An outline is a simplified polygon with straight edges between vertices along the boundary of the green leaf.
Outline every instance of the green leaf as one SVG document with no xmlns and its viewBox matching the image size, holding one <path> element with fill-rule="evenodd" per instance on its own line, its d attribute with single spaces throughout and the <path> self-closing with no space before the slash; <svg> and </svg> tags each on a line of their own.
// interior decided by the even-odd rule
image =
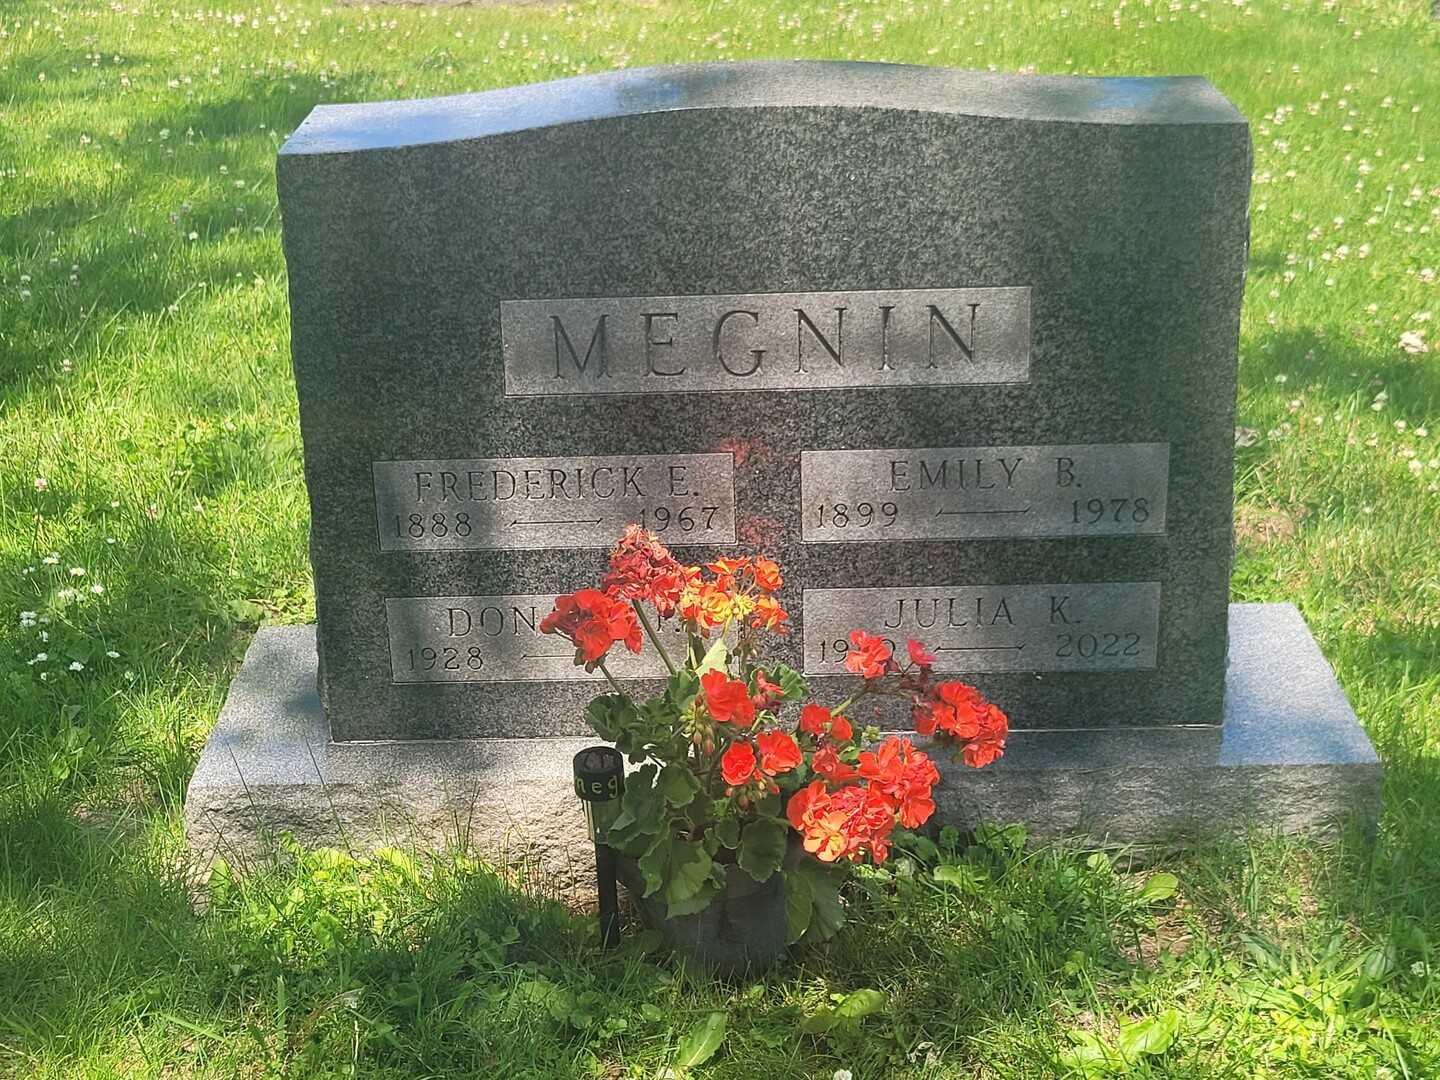
<svg viewBox="0 0 1440 1080">
<path fill-rule="evenodd" d="M 1175 893 L 1178 887 L 1178 879 L 1175 875 L 1168 873 L 1158 873 L 1148 877 L 1138 896 L 1143 903 L 1155 903 L 1171 898 Z"/>
<path fill-rule="evenodd" d="M 1113 1074 L 1125 1069 L 1125 1063 L 1122 1057 L 1091 1032 L 1077 1029 L 1065 1033 L 1072 1045 L 1060 1054 L 1058 1059 L 1061 1066 L 1080 1073 L 1087 1077 Z"/>
<path fill-rule="evenodd" d="M 707 881 L 694 895 L 684 900 L 670 902 L 667 907 L 667 918 L 678 918 L 699 913 L 707 908 L 720 890 L 713 881 Z"/>
<path fill-rule="evenodd" d="M 672 837 L 669 840 L 669 864 L 666 874 L 665 897 L 670 915 L 676 914 L 675 908 L 696 896 L 709 880 L 713 863 L 701 844 Z"/>
<path fill-rule="evenodd" d="M 835 1010 L 835 1017 L 840 1020 L 858 1020 L 881 1010 L 886 1004 L 886 995 L 877 989 L 863 988 L 849 993 Z"/>
<path fill-rule="evenodd" d="M 679 764 L 665 765 L 659 775 L 659 788 L 665 802 L 672 806 L 679 807 L 687 805 L 700 790 L 700 784 L 687 767 Z"/>
<path fill-rule="evenodd" d="M 636 856 L 651 849 L 653 836 L 668 829 L 663 795 L 656 785 L 657 767 L 653 764 L 648 764 L 627 776 L 621 802 L 621 811 L 606 831 L 606 841 L 625 854 Z"/>
<path fill-rule="evenodd" d="M 951 885 L 964 894 L 971 895 L 976 894 L 988 878 L 986 872 L 981 868 L 970 865 L 958 865 L 946 864 L 935 867 L 933 877 L 936 882 Z"/>
<path fill-rule="evenodd" d="M 594 698 L 586 708 L 586 717 L 593 730 L 602 738 L 609 742 L 620 743 L 639 718 L 637 711 L 631 702 L 617 694 L 606 694 Z"/>
<path fill-rule="evenodd" d="M 723 637 L 716 639 L 695 669 L 695 673 L 698 677 L 712 670 L 725 671 L 729 653 Z"/>
<path fill-rule="evenodd" d="M 1143 1056 L 1153 1056 L 1163 1054 L 1171 1047 L 1180 1028 L 1180 1017 L 1178 1011 L 1168 1010 L 1156 1017 L 1143 1019 L 1121 1027 L 1117 1046 L 1121 1054 L 1132 1062 Z"/>
<path fill-rule="evenodd" d="M 780 867 L 784 859 L 789 823 L 781 818 L 769 817 L 754 820 L 745 825 L 742 831 L 737 860 L 740 867 L 756 881 L 763 882 L 769 879 Z"/>
<path fill-rule="evenodd" d="M 670 836 L 663 832 L 655 837 L 651 845 L 638 860 L 638 867 L 645 882 L 645 889 L 642 895 L 648 897 L 658 892 L 664 883 L 666 873 L 670 860 Z"/>
<path fill-rule="evenodd" d="M 714 831 L 719 841 L 724 847 L 733 850 L 739 846 L 740 838 L 740 823 L 738 819 L 732 816 L 721 820 Z"/>
<path fill-rule="evenodd" d="M 794 944 L 804 936 L 810 925 L 814 904 L 810 880 L 807 876 L 796 873 L 786 873 L 785 883 L 787 918 L 787 944 Z"/>
<path fill-rule="evenodd" d="M 829 867 L 810 856 L 800 860 L 794 869 L 787 873 L 787 882 L 794 877 L 804 877 L 810 890 L 812 901 L 812 914 L 804 937 L 808 940 L 827 940 L 834 936 L 846 921 L 845 911 L 839 897 L 839 892 L 844 880 L 844 868 Z"/>
<path fill-rule="evenodd" d="M 726 1031 L 727 1018 L 725 1012 L 710 1012 L 703 1020 L 696 1024 L 680 1042 L 675 1063 L 676 1068 L 687 1069 L 702 1064 L 713 1056 L 723 1042 Z"/>
<path fill-rule="evenodd" d="M 792 701 L 801 700 L 808 696 L 808 687 L 802 675 L 798 672 L 784 664 L 778 664 L 766 669 L 767 679 L 783 688 L 784 693 L 780 701 Z"/>
<path fill-rule="evenodd" d="M 806 1019 L 801 1026 L 802 1032 L 809 1034 L 821 1034 L 827 1032 L 833 1028 L 836 1022 L 836 1018 L 834 1010 L 827 1006 L 822 1006 L 816 1013 Z"/>
</svg>

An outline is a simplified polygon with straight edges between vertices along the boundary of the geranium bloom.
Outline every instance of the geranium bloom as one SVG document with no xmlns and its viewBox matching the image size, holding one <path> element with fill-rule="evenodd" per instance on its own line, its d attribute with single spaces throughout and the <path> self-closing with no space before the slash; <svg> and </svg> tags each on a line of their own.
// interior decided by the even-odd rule
<svg viewBox="0 0 1440 1080">
<path fill-rule="evenodd" d="M 620 641 L 633 653 L 640 653 L 642 645 L 642 633 L 634 611 L 629 605 L 598 590 L 587 589 L 557 597 L 554 610 L 541 621 L 540 628 L 542 633 L 558 633 L 574 643 L 584 662 L 590 664 L 601 660 L 614 642 Z"/>
<path fill-rule="evenodd" d="M 815 773 L 831 783 L 841 783 L 858 777 L 859 773 L 854 767 L 840 760 L 838 753 L 833 745 L 825 745 L 812 756 L 811 766 Z"/>
<path fill-rule="evenodd" d="M 612 596 L 653 603 L 661 617 L 674 613 L 686 581 L 684 570 L 668 549 L 655 537 L 632 523 L 626 529 L 610 556 L 610 570 L 602 580 L 603 589 Z"/>
<path fill-rule="evenodd" d="M 712 670 L 701 676 L 701 683 L 707 709 L 717 723 L 732 723 L 741 728 L 749 728 L 755 721 L 755 707 L 745 682 L 730 679 L 723 670 Z"/>
<path fill-rule="evenodd" d="M 924 644 L 914 639 L 908 639 L 907 644 L 908 653 L 913 664 L 923 669 L 927 669 L 935 663 L 936 656 L 927 650 Z"/>
<path fill-rule="evenodd" d="M 753 570 L 755 583 L 758 588 L 767 592 L 776 592 L 783 584 L 783 579 L 778 564 L 771 560 L 762 556 L 757 556 L 754 561 Z"/>
<path fill-rule="evenodd" d="M 909 740 L 891 736 L 884 741 L 878 752 L 864 751 L 858 757 L 858 773 L 870 782 L 870 786 L 892 801 L 899 815 L 901 824 L 908 828 L 915 828 L 930 818 L 936 809 L 930 791 L 939 778 L 939 773 L 932 761 L 922 752 L 914 749 Z"/>
<path fill-rule="evenodd" d="M 1008 729 L 1008 716 L 997 706 L 989 703 L 982 721 L 980 733 L 963 747 L 963 758 L 968 765 L 978 768 L 989 764 L 1003 755 Z"/>
<path fill-rule="evenodd" d="M 754 629 L 764 629 L 784 635 L 788 633 L 788 628 L 785 624 L 788 619 L 788 614 L 773 596 L 761 595 L 754 598 L 751 624 Z"/>
<path fill-rule="evenodd" d="M 894 810 L 881 794 L 863 786 L 851 785 L 832 793 L 827 791 L 823 781 L 816 781 L 792 795 L 787 807 L 787 816 L 793 826 L 802 836 L 803 847 L 823 862 L 833 862 L 842 857 L 857 860 L 868 850 L 875 862 L 883 862 L 888 853 L 889 837 L 895 822 Z"/>
<path fill-rule="evenodd" d="M 802 753 L 797 743 L 787 732 L 768 731 L 757 735 L 754 745 L 747 740 L 739 740 L 729 746 L 721 757 L 721 773 L 727 785 L 733 789 L 754 783 L 773 792 L 778 790 L 772 779 L 776 775 L 791 771 L 801 763 Z M 758 760 L 756 753 L 757 744 L 759 749 Z"/>
<path fill-rule="evenodd" d="M 767 708 L 784 697 L 785 691 L 783 687 L 770 681 L 763 669 L 757 669 L 755 673 L 756 691 L 753 700 L 757 709 Z"/>
<path fill-rule="evenodd" d="M 861 675 L 867 679 L 877 678 L 884 675 L 893 663 L 891 650 L 884 640 L 860 630 L 855 630 L 850 635 L 851 647 L 846 655 L 845 664 L 848 671 Z"/>
<path fill-rule="evenodd" d="M 722 755 L 721 764 L 722 777 L 730 787 L 740 787 L 748 783 L 756 771 L 756 757 L 754 747 L 747 741 L 742 740 L 731 744 Z"/>
<path fill-rule="evenodd" d="M 802 752 L 794 738 L 785 731 L 765 731 L 755 737 L 760 751 L 760 769 L 768 776 L 774 776 L 793 770 L 802 762 Z"/>
<path fill-rule="evenodd" d="M 839 742 L 849 742 L 854 732 L 850 723 L 843 715 L 832 714 L 828 708 L 812 703 L 806 705 L 802 710 L 799 726 L 800 731 L 819 738 L 827 736 Z"/>
</svg>

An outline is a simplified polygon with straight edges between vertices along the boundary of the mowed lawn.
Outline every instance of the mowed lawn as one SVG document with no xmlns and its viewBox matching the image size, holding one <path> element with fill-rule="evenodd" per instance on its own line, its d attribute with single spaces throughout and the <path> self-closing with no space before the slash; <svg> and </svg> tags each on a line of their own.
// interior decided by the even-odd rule
<svg viewBox="0 0 1440 1080">
<path fill-rule="evenodd" d="M 1440 32 L 1424 0 L 1334 3 L 954 0 L 606 3 L 516 8 L 325 5 L 312 0 L 0 0 L 0 1075 L 19 1077 L 665 1077 L 692 1028 L 716 1011 L 726 1017 L 725 1041 L 696 1074 L 720 1077 L 1419 1077 L 1440 1075 L 1440 106 Z M 1015 834 L 989 830 L 938 855 L 962 868 L 935 882 L 932 851 L 856 881 L 849 929 L 759 983 L 715 985 L 646 952 L 646 939 L 603 958 L 592 925 L 545 899 L 545 883 L 454 857 L 301 855 L 276 872 L 218 879 L 197 915 L 183 874 L 182 792 L 254 627 L 314 616 L 273 167 L 276 148 L 315 103 L 456 92 L 644 64 L 754 57 L 833 57 L 1075 74 L 1206 74 L 1251 118 L 1255 147 L 1252 257 L 1241 340 L 1235 599 L 1296 602 L 1314 630 L 1386 762 L 1386 812 L 1376 838 L 1347 833 L 1325 846 L 1261 836 L 1137 860 L 1057 847 L 1023 851 Z M 824 1010 L 840 1000 L 862 1015 L 838 1021 Z"/>
</svg>

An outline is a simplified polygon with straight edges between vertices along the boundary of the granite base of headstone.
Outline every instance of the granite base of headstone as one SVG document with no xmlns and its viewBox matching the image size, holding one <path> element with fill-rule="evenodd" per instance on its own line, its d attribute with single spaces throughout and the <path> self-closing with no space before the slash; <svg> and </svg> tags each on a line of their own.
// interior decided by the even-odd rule
<svg viewBox="0 0 1440 1080">
<path fill-rule="evenodd" d="M 1022 821 L 1035 834 L 1127 843 L 1261 822 L 1296 831 L 1378 812 L 1379 763 L 1301 619 L 1289 606 L 1230 607 L 1237 341 L 1249 236 L 1250 134 L 1243 116 L 1205 80 L 1024 77 L 883 64 L 752 62 L 624 71 L 451 98 L 318 107 L 282 148 L 276 170 L 290 292 L 292 350 L 310 506 L 317 626 L 261 631 L 233 688 L 186 798 L 191 840 L 200 852 L 243 853 L 280 830 L 310 842 L 464 844 L 512 859 L 537 858 L 560 885 L 589 871 L 580 808 L 570 791 L 569 756 L 587 742 L 584 705 L 604 684 L 536 628 L 557 594 L 593 585 L 627 522 L 653 529 L 687 564 L 761 551 L 785 568 L 781 599 L 795 626 L 765 654 L 802 672 L 821 702 L 846 696 L 845 637 L 855 628 L 927 643 L 939 674 L 969 680 L 1008 711 L 1014 731 L 1005 759 L 985 771 L 950 770 L 939 804 L 945 822 Z M 659 687 L 657 659 L 620 657 L 614 674 L 644 696 Z"/>
<path fill-rule="evenodd" d="M 1202 840 L 1252 827 L 1311 835 L 1374 822 L 1380 806 L 1381 766 L 1368 738 L 1297 610 L 1289 604 L 1232 604 L 1223 725 L 1181 725 L 1113 731 L 1016 731 L 1001 762 L 979 771 L 939 761 L 945 778 L 936 791 L 937 821 L 968 828 L 985 821 L 1025 823 L 1031 837 L 1123 845 Z M 195 772 L 186 800 L 187 832 L 200 862 L 218 855 L 238 864 L 270 854 L 279 835 L 288 833 L 305 843 L 364 849 L 390 844 L 442 849 L 458 845 L 507 863 L 536 865 L 543 881 L 563 895 L 585 890 L 593 880 L 593 852 L 574 790 L 571 759 L 595 739 L 580 737 L 334 743 L 317 695 L 314 627 L 266 627 L 253 642 Z"/>
</svg>

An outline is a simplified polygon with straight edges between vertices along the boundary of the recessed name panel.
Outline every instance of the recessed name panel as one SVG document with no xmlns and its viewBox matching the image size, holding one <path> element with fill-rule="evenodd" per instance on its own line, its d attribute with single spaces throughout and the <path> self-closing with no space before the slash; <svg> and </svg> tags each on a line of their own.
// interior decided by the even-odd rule
<svg viewBox="0 0 1440 1080">
<path fill-rule="evenodd" d="M 869 450 L 811 451 L 802 452 L 802 537 L 808 543 L 999 537 L 1050 537 L 1164 534 L 1170 446 L 1158 443 Z"/>
<path fill-rule="evenodd" d="M 736 543 L 733 456 L 728 453 L 534 458 L 463 459 L 375 462 L 373 466 L 378 536 L 382 551 L 431 551 L 493 549 L 609 548 L 626 525 L 637 522 L 671 545 Z"/>
<path fill-rule="evenodd" d="M 602 672 L 588 673 L 573 664 L 575 648 L 564 638 L 539 632 L 540 623 L 555 605 L 553 594 L 509 594 L 505 595 L 386 598 L 385 603 L 393 683 L 470 682 L 604 681 Z M 612 648 L 605 662 L 615 678 L 664 678 L 667 672 L 648 640 L 640 657 L 619 645 Z M 686 645 L 678 620 L 668 620 L 657 630 L 672 657 L 683 656 Z"/>
<path fill-rule="evenodd" d="M 651 393 L 957 385 L 1028 382 L 1031 340 L 1029 287 L 968 288 L 500 301 L 506 396 Z"/>
<path fill-rule="evenodd" d="M 843 674 L 850 631 L 859 629 L 888 638 L 903 661 L 907 638 L 919 639 L 936 653 L 936 672 L 991 672 L 1112 671 L 1155 668 L 1161 591 L 1159 582 L 1065 584 L 975 585 L 916 588 L 804 589 L 804 672 L 811 675 Z"/>
</svg>

